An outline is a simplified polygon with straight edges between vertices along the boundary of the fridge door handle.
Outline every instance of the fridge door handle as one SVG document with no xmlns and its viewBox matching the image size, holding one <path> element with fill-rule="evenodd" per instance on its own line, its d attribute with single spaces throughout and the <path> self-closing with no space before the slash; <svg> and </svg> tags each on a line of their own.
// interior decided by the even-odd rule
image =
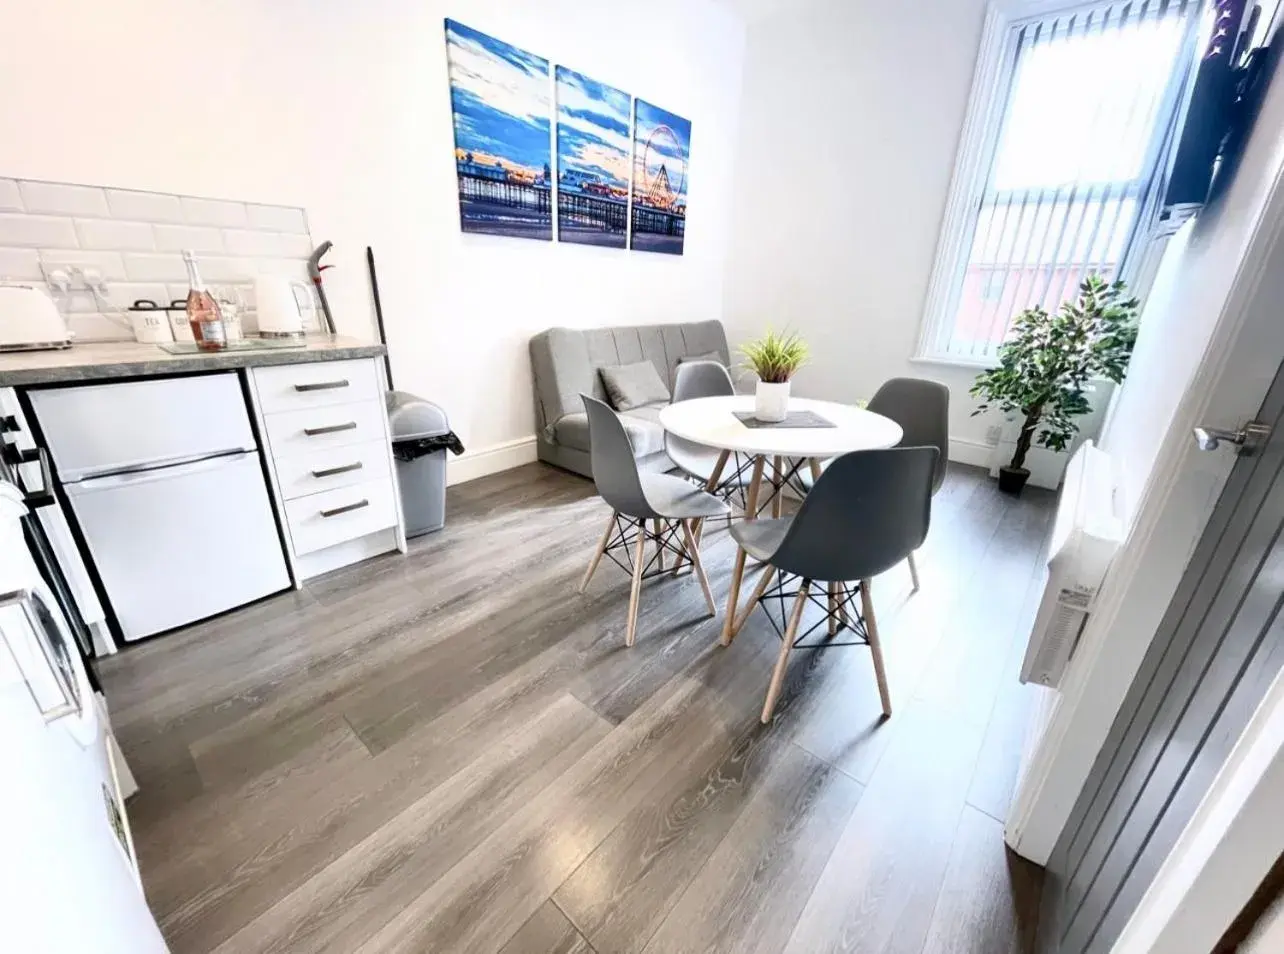
<svg viewBox="0 0 1284 954">
<path fill-rule="evenodd" d="M 53 651 L 46 638 L 42 638 L 41 629 L 44 625 L 33 607 L 34 596 L 30 590 L 20 590 L 0 594 L 0 608 L 16 606 L 21 608 L 47 667 L 57 686 L 62 698 L 61 702 L 47 708 L 41 702 L 14 648 L 5 641 L 16 666 L 22 675 L 27 691 L 45 723 L 49 724 L 80 712 L 80 706 L 76 701 L 76 694 L 68 682 L 68 678 L 53 656 Z"/>
<path fill-rule="evenodd" d="M 68 493 L 73 496 L 79 493 L 108 488 L 141 484 L 229 466 L 256 452 L 240 449 L 229 451 L 221 451 L 173 463 L 156 466 L 134 468 L 110 474 L 85 479 L 65 486 Z"/>
</svg>

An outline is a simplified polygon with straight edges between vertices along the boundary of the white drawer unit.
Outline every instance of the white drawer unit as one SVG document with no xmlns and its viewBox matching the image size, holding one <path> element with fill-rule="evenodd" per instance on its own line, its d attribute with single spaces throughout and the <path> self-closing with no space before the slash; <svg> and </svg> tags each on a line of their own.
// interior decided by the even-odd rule
<svg viewBox="0 0 1284 954">
<path fill-rule="evenodd" d="M 383 402 L 383 388 L 374 359 L 358 359 L 258 368 L 253 371 L 262 413 L 267 414 L 367 401 Z"/>
<path fill-rule="evenodd" d="M 250 389 L 259 426 L 266 439 L 272 488 L 284 520 L 288 547 L 296 582 L 395 549 L 406 551 L 399 493 L 393 470 L 383 376 L 376 357 L 250 369 Z"/>
<path fill-rule="evenodd" d="M 308 451 L 276 458 L 275 464 L 282 497 L 287 501 L 323 491 L 336 489 L 389 476 L 388 446 L 385 440 L 374 440 L 366 443 Z"/>
<path fill-rule="evenodd" d="M 351 486 L 327 491 L 287 501 L 285 507 L 288 524 L 296 555 L 303 555 L 397 525 L 398 518 L 396 501 L 391 480 L 382 478 Z"/>
<path fill-rule="evenodd" d="M 269 444 L 274 458 L 326 448 L 340 447 L 380 440 L 387 444 L 386 429 L 386 412 L 382 402 L 367 401 L 358 403 L 267 414 L 265 419 Z"/>
</svg>

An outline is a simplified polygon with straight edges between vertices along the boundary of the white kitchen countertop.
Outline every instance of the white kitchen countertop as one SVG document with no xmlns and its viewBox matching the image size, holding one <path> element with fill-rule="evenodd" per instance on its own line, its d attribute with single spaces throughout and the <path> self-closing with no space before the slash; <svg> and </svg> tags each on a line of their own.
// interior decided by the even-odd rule
<svg viewBox="0 0 1284 954">
<path fill-rule="evenodd" d="M 0 353 L 0 386 L 23 386 L 174 374 L 178 373 L 304 363 L 381 356 L 387 351 L 384 345 L 350 337 L 311 334 L 302 348 L 172 355 L 153 344 L 130 342 L 77 343 L 68 349 L 41 351 Z"/>
</svg>

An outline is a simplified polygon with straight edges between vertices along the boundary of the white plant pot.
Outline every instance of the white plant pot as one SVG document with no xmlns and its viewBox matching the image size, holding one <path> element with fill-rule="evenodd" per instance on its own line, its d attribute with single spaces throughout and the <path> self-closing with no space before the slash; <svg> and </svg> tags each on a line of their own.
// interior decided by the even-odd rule
<svg viewBox="0 0 1284 954">
<path fill-rule="evenodd" d="M 755 417 L 759 420 L 770 422 L 780 422 L 786 419 L 788 411 L 788 403 L 790 391 L 790 382 L 772 383 L 759 381 L 756 386 L 755 399 Z"/>
</svg>

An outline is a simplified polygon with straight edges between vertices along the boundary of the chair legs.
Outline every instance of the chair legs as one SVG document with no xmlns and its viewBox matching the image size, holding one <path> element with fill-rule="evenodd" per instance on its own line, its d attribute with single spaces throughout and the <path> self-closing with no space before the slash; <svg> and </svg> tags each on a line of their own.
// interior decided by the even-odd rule
<svg viewBox="0 0 1284 954">
<path fill-rule="evenodd" d="M 916 564 L 914 552 L 911 552 L 908 557 L 908 561 L 912 583 L 912 592 L 917 592 L 920 587 L 920 583 L 918 571 Z"/>
<path fill-rule="evenodd" d="M 637 614 L 641 584 L 644 568 L 644 555 L 647 536 L 645 530 L 645 520 L 639 520 L 635 548 L 626 633 L 626 646 L 631 647 L 635 644 Z"/>
<path fill-rule="evenodd" d="M 754 607 L 769 600 L 780 602 L 775 614 L 764 604 L 764 609 L 781 639 L 780 651 L 773 671 L 761 717 L 763 724 L 771 722 L 782 689 L 790 652 L 796 648 L 821 648 L 827 646 L 867 645 L 870 651 L 884 718 L 892 715 L 890 693 L 875 613 L 872 601 L 870 579 L 859 582 L 860 612 L 848 608 L 856 598 L 856 592 L 846 584 L 835 582 L 825 583 L 823 595 L 818 584 L 814 595 L 812 581 L 777 573 L 769 564 L 742 614 L 736 619 L 730 632 L 734 638 Z M 809 601 L 825 611 L 825 618 L 807 627 L 802 627 L 803 611 Z M 809 640 L 810 635 L 824 626 L 827 630 L 822 641 Z M 840 630 L 847 632 L 852 638 L 834 642 Z M 793 601 L 786 621 L 783 615 L 791 597 Z M 774 574 L 778 582 L 773 589 L 770 585 Z M 796 581 L 798 589 L 790 590 Z"/>
<path fill-rule="evenodd" d="M 612 535 L 616 528 L 617 512 L 613 511 L 608 518 L 606 527 L 583 578 L 577 588 L 577 593 L 583 594 L 600 563 Z"/>
<path fill-rule="evenodd" d="M 861 581 L 862 614 L 865 620 L 866 634 L 870 648 L 884 717 L 890 717 L 892 713 L 890 695 L 876 619 L 872 602 L 870 580 L 866 579 Z"/>
<path fill-rule="evenodd" d="M 699 551 L 692 524 L 693 520 L 682 520 L 681 524 L 685 539 L 686 551 L 692 563 L 694 571 L 703 593 L 711 617 L 716 615 L 716 606 Z"/>
<path fill-rule="evenodd" d="M 762 577 L 747 602 L 742 613 L 735 620 L 729 630 L 724 630 L 721 640 L 723 646 L 728 646 L 733 641 L 755 607 L 760 601 L 764 592 L 770 584 L 775 574 L 776 570 L 774 566 L 767 564 Z M 734 616 L 734 607 L 730 608 Z"/>
<path fill-rule="evenodd" d="M 644 519 L 624 516 L 613 511 L 587 569 L 577 587 L 577 592 L 583 594 L 605 555 L 631 574 L 630 593 L 625 642 L 631 648 L 635 642 L 642 581 L 645 577 L 665 572 L 665 551 L 691 564 L 711 616 L 716 616 L 716 606 L 700 554 L 694 520 Z M 648 561 L 646 544 L 649 539 L 655 543 L 655 552 Z M 615 552 L 621 550 L 629 551 L 627 566 Z"/>
<path fill-rule="evenodd" d="M 790 615 L 789 621 L 782 638 L 780 651 L 773 672 L 761 716 L 761 723 L 769 724 L 775 709 L 783 683 L 788 661 L 789 654 L 793 647 L 807 598 L 810 581 L 803 580 Z"/>
</svg>

